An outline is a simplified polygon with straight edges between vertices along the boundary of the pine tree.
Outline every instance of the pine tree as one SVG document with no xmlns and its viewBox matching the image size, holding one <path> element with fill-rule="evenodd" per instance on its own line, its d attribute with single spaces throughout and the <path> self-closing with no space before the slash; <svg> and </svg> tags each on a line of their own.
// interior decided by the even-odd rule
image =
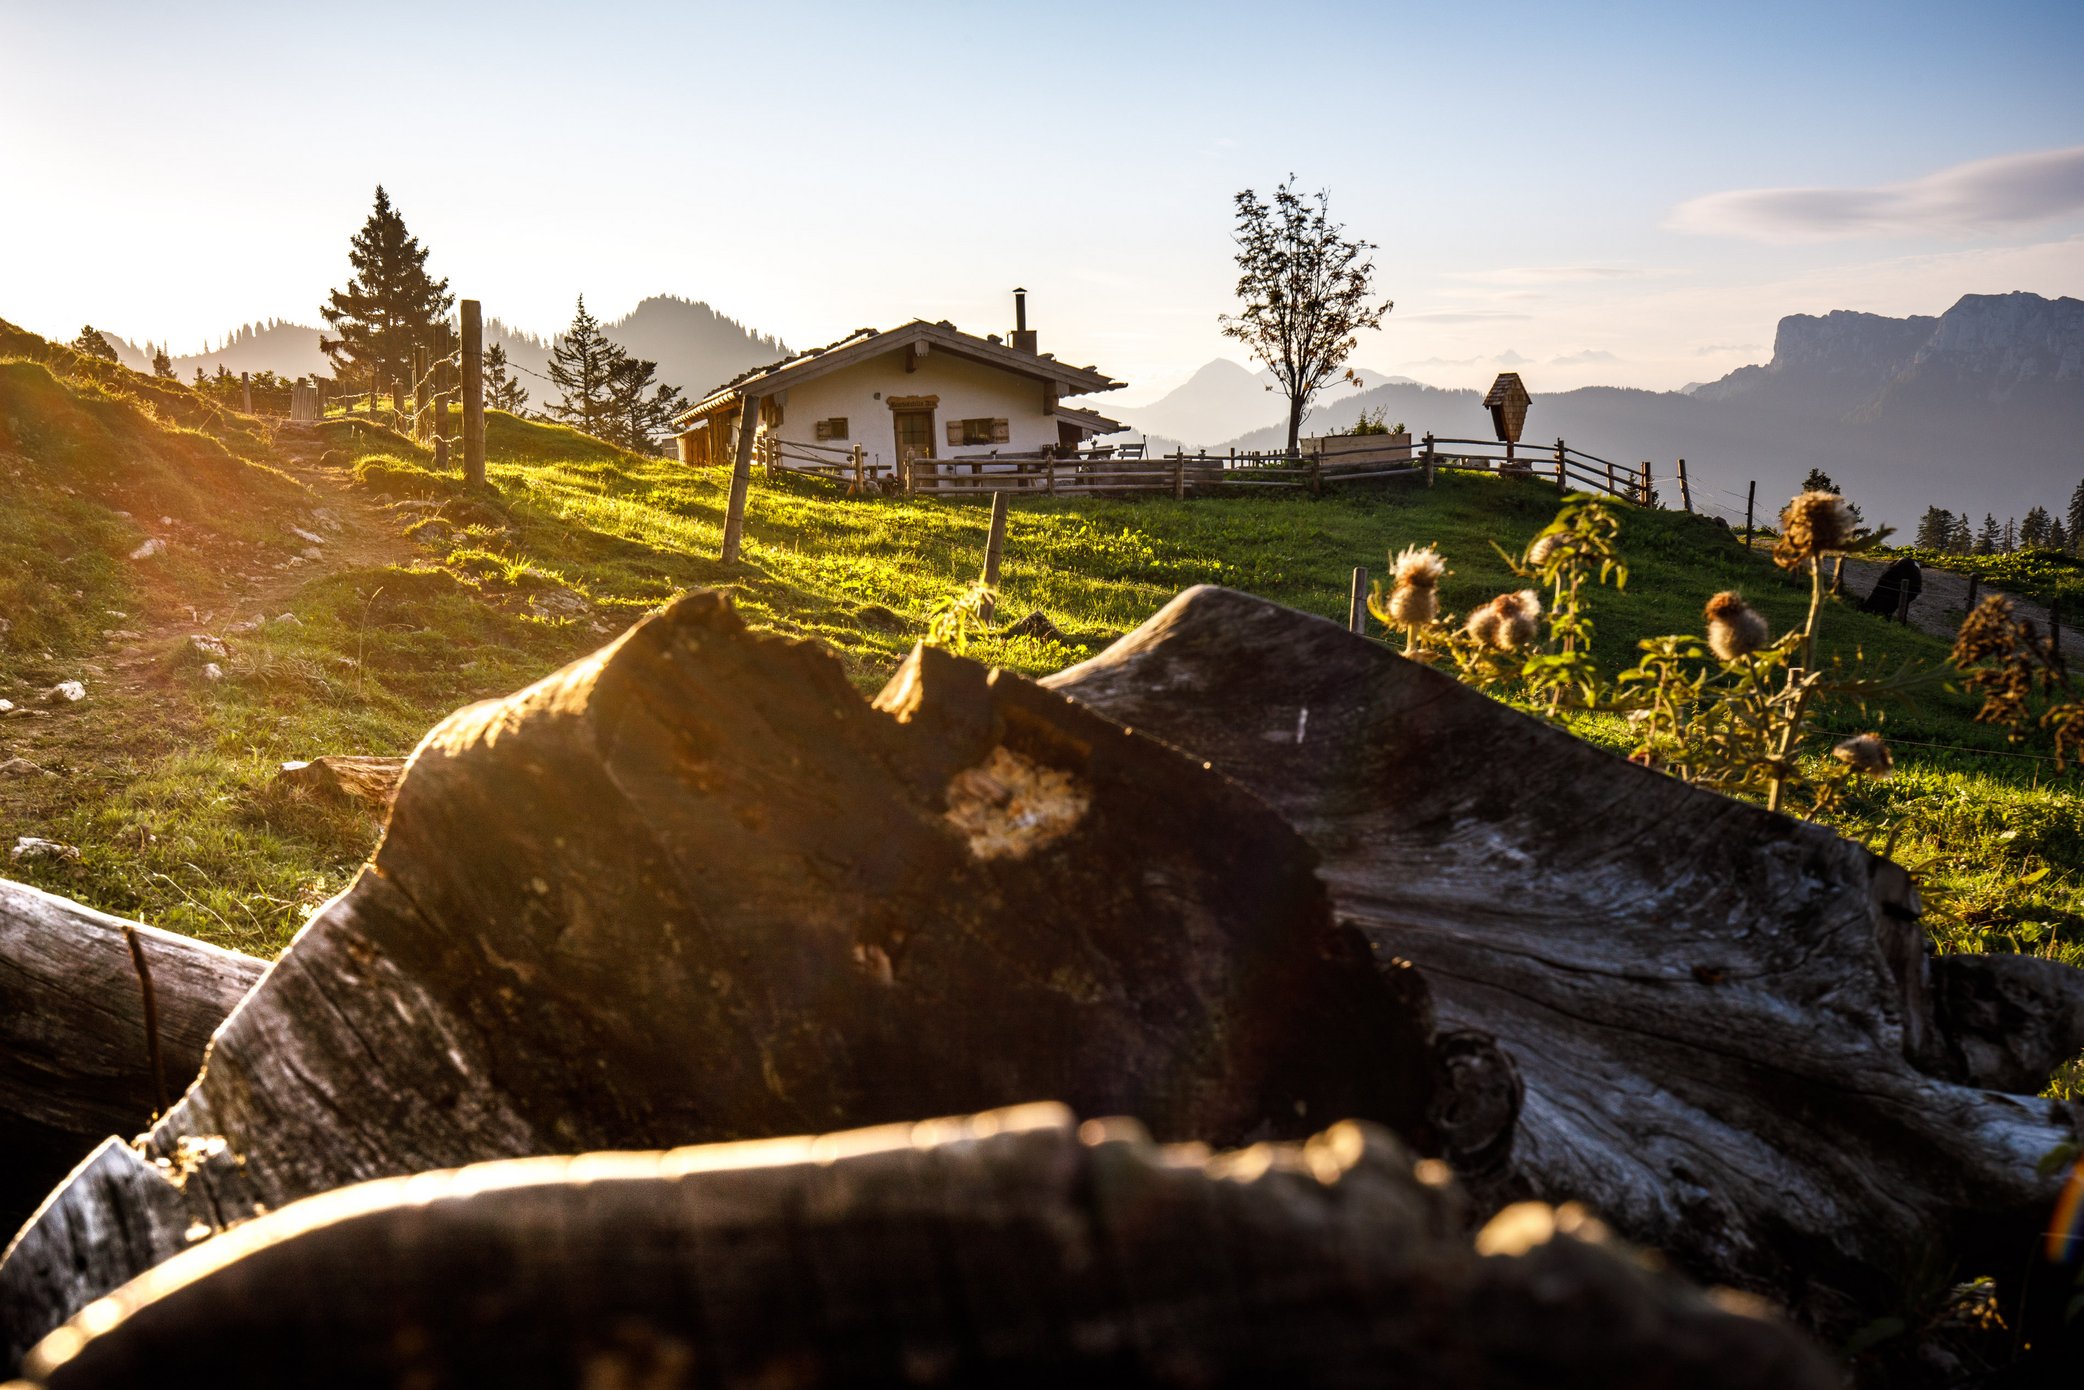
<svg viewBox="0 0 2084 1390">
<path fill-rule="evenodd" d="M 155 376 L 164 379 L 174 379 L 176 375 L 173 370 L 170 359 L 164 347 L 160 346 L 155 349 L 152 360 L 153 372 Z"/>
<path fill-rule="evenodd" d="M 2084 543 L 2084 481 L 2080 481 L 2070 499 L 2066 518 L 2068 532 L 2073 544 Z"/>
<path fill-rule="evenodd" d="M 2048 544 L 2048 533 L 2053 519 L 2044 507 L 2035 504 L 2020 523 L 2018 531 L 2018 544 L 2022 550 L 2031 550 L 2042 548 Z"/>
<path fill-rule="evenodd" d="M 1993 515 L 1986 513 L 1985 519 L 1977 534 L 1974 547 L 1976 553 L 1985 554 L 1998 553 L 2002 539 L 2001 533 Z"/>
<path fill-rule="evenodd" d="M 508 360 L 503 345 L 493 344 L 483 351 L 485 402 L 488 407 L 518 415 L 522 413 L 530 393 L 519 384 L 518 376 L 510 375 Z"/>
<path fill-rule="evenodd" d="M 2053 519 L 2050 523 L 2046 544 L 2048 548 L 2060 552 L 2069 551 L 2071 538 L 2060 519 Z"/>
<path fill-rule="evenodd" d="M 1964 555 L 1971 553 L 1974 547 L 1974 538 L 1968 513 L 1964 512 L 1954 516 L 1953 527 L 1947 547 L 1949 554 Z"/>
<path fill-rule="evenodd" d="M 119 361 L 118 355 L 106 337 L 89 324 L 84 326 L 78 337 L 69 345 L 76 353 L 112 362 Z"/>
<path fill-rule="evenodd" d="M 1802 487 L 1803 491 L 1819 491 L 1838 494 L 1840 490 L 1835 482 L 1820 468 L 1812 467 L 1803 481 Z"/>
<path fill-rule="evenodd" d="M 1918 548 L 1942 552 L 1946 550 L 1953 535 L 1954 519 L 1949 510 L 1935 506 L 1927 508 L 1921 519 L 1916 533 L 1915 544 Z"/>
<path fill-rule="evenodd" d="M 575 425 L 586 433 L 605 438 L 617 411 L 615 379 L 629 358 L 623 350 L 606 338 L 584 304 L 583 293 L 578 299 L 574 321 L 552 348 L 549 378 L 562 394 L 561 400 L 547 405 L 548 413 L 554 418 Z"/>
<path fill-rule="evenodd" d="M 438 353 L 448 342 L 447 314 L 455 302 L 446 279 L 435 281 L 426 271 L 427 250 L 409 233 L 382 186 L 376 188 L 374 210 L 350 243 L 349 259 L 353 272 L 345 289 L 332 290 L 321 314 L 336 337 L 321 340 L 321 346 L 343 382 L 351 375 L 374 386 L 389 383 L 397 407 L 409 382 L 415 348 Z"/>
<path fill-rule="evenodd" d="M 685 405 L 680 389 L 654 383 L 656 363 L 623 356 L 611 378 L 612 417 L 607 425 L 607 438 L 633 452 L 648 454 L 657 452 L 664 435 L 669 432 L 673 418 Z"/>
</svg>

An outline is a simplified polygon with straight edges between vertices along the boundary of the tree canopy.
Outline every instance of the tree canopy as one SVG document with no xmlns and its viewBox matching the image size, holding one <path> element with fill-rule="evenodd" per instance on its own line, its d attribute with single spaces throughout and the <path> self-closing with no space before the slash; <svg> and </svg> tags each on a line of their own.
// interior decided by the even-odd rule
<svg viewBox="0 0 2084 1390">
<path fill-rule="evenodd" d="M 335 336 L 320 341 L 341 380 L 360 380 L 374 389 L 388 383 L 395 395 L 409 385 L 415 349 L 442 350 L 448 345 L 447 315 L 455 303 L 446 279 L 436 280 L 426 270 L 428 251 L 409 233 L 382 186 L 377 186 L 373 211 L 350 243 L 349 260 L 353 272 L 345 288 L 332 290 L 320 313 Z"/>
<path fill-rule="evenodd" d="M 79 335 L 70 345 L 75 352 L 113 362 L 119 361 L 117 352 L 104 335 L 90 324 L 84 326 Z"/>
<path fill-rule="evenodd" d="M 581 294 L 571 326 L 552 349 L 549 377 L 562 394 L 562 399 L 547 406 L 549 415 L 634 452 L 653 453 L 683 403 L 681 390 L 655 382 L 656 362 L 634 358 L 609 339 L 586 308 Z"/>
<path fill-rule="evenodd" d="M 1359 331 L 1376 328 L 1393 307 L 1392 301 L 1373 299 L 1373 243 L 1345 239 L 1342 226 L 1329 220 L 1327 193 L 1297 194 L 1292 173 L 1266 203 L 1250 188 L 1236 194 L 1237 295 L 1243 306 L 1241 313 L 1219 315 L 1222 332 L 1246 345 L 1252 356 L 1272 372 L 1289 402 L 1287 449 L 1294 454 L 1308 401 L 1335 377 L 1353 353 Z"/>
</svg>

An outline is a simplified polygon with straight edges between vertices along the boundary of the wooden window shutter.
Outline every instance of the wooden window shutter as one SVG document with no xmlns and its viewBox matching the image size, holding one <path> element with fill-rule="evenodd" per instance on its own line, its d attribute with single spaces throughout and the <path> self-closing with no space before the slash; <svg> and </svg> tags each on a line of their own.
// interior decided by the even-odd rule
<svg viewBox="0 0 2084 1390">
<path fill-rule="evenodd" d="M 950 419 L 946 424 L 946 433 L 947 443 L 952 446 L 961 446 L 964 442 L 965 422 L 957 419 Z"/>
<path fill-rule="evenodd" d="M 1010 425 L 1007 419 L 999 418 L 993 420 L 991 425 L 992 443 L 1005 443 L 1010 442 Z"/>
<path fill-rule="evenodd" d="M 821 420 L 815 421 L 815 440 L 820 441 L 826 441 L 831 437 L 830 430 L 830 420 Z"/>
</svg>

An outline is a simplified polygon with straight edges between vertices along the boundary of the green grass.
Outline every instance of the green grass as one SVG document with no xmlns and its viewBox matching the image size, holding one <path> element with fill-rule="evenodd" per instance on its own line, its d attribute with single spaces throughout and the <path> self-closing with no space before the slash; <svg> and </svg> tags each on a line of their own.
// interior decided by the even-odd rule
<svg viewBox="0 0 2084 1390">
<path fill-rule="evenodd" d="M 977 577 L 988 519 L 985 503 L 848 497 L 814 480 L 755 478 L 740 566 L 719 563 L 725 476 L 623 453 L 571 429 L 491 414 L 489 491 L 468 493 L 413 442 L 364 416 L 326 422 L 321 440 L 398 551 L 388 562 L 325 573 L 295 587 L 279 607 L 297 618 L 233 634 L 223 682 L 202 682 L 199 661 L 169 639 L 149 681 L 23 725 L 0 721 L 0 737 L 66 774 L 0 783 L 0 830 L 78 844 L 79 862 L 13 866 L 15 873 L 98 905 L 254 951 L 277 950 L 313 906 L 343 886 L 377 835 L 367 816 L 283 799 L 268 788 L 278 762 L 327 752 L 400 753 L 454 707 L 518 688 L 593 648 L 641 614 L 693 587 L 725 586 L 754 625 L 827 643 L 863 690 L 876 688 L 926 628 L 933 606 Z M 109 611 L 166 614 L 213 592 L 210 556 L 279 557 L 284 527 L 311 502 L 301 484 L 272 470 L 250 420 L 217 425 L 202 409 L 126 391 L 98 368 L 72 374 L 54 347 L 34 361 L 0 361 L 0 481 L 13 505 L 0 511 L 15 629 L 0 645 L 0 693 L 18 699 L 106 654 Z M 1066 637 L 1060 642 L 992 633 L 972 642 L 971 656 L 1037 676 L 1093 654 L 1193 583 L 1227 584 L 1342 621 L 1353 566 L 1383 574 L 1389 551 L 1431 542 L 1449 558 L 1443 605 L 1460 612 L 1517 582 L 1490 543 L 1515 551 L 1555 513 L 1557 494 L 1541 483 L 1445 472 L 1430 490 L 1417 481 L 1340 495 L 1170 501 L 1019 497 L 1011 513 L 999 610 L 1001 624 L 1041 610 Z M 1921 742 L 2003 750 L 2002 733 L 1971 722 L 1972 702 L 1934 682 L 1898 704 L 1838 716 L 1898 739 L 1898 776 L 1857 790 L 1836 815 L 1841 829 L 1920 867 L 1935 932 L 1949 948 L 2077 952 L 2084 939 L 2084 798 L 2037 761 L 1915 748 Z M 1628 589 L 1593 594 L 1597 654 L 1611 668 L 1631 662 L 1640 638 L 1698 628 L 1708 594 L 1737 587 L 1781 629 L 1800 620 L 1807 591 L 1705 518 L 1623 508 L 1620 544 L 1633 572 Z M 1943 662 L 1947 644 L 1834 603 L 1825 620 L 1825 651 L 1882 670 Z M 143 531 L 113 513 L 124 488 L 144 486 L 195 529 L 194 559 L 146 572 L 124 559 Z M 1615 747 L 1626 737 L 1616 719 L 1577 716 L 1580 733 Z M 153 456 L 144 482 L 121 471 Z"/>
</svg>

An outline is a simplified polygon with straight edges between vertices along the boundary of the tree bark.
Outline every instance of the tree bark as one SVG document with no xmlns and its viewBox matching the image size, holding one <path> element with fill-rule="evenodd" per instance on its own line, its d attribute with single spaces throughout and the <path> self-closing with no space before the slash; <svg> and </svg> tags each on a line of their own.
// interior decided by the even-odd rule
<svg viewBox="0 0 2084 1390">
<path fill-rule="evenodd" d="M 159 1268 L 41 1345 L 26 1370 L 46 1390 L 137 1384 L 356 1386 L 378 1384 L 690 1386 L 1099 1383 L 1142 1386 L 1662 1387 L 1828 1389 L 1836 1372 L 1788 1326 L 1734 1314 L 1612 1249 L 1597 1225 L 1544 1209 L 1512 1211 L 1471 1243 L 1461 1196 L 1382 1129 L 1346 1122 L 1308 1141 L 1229 1154 L 1156 1149 L 1131 1121 L 1079 1125 L 1062 1106 L 1037 1105 L 978 1116 L 754 1145 L 516 1160 L 347 1188 L 261 1217 Z"/>
<path fill-rule="evenodd" d="M 1511 1066 L 1478 1034 L 1437 1035 L 1418 973 L 1376 961 L 1360 934 L 1334 920 L 1309 847 L 1258 799 L 1203 765 L 1022 680 L 925 648 L 872 706 L 851 688 L 837 660 L 810 644 L 751 634 L 722 597 L 701 593 L 641 623 L 612 646 L 515 696 L 453 715 L 415 753 L 373 865 L 317 916 L 217 1035 L 204 1076 L 146 1139 L 147 1157 L 182 1166 L 175 1231 L 206 1230 L 352 1182 L 498 1157 L 770 1136 L 1048 1098 L 1140 1119 L 1162 1138 L 1229 1142 L 1294 1136 L 1346 1115 L 1387 1123 L 1427 1150 L 1481 1163 L 1509 1134 L 1519 1092 Z M 25 1343 L 114 1285 L 74 1238 L 107 1222 L 66 1216 L 66 1190 L 0 1266 L 0 1308 Z"/>
<path fill-rule="evenodd" d="M 2047 961 L 1931 962 L 1905 871 L 1829 831 L 1644 770 L 1330 624 L 1230 590 L 1194 588 L 1107 651 L 1044 682 L 1088 707 L 1203 759 L 1267 799 L 1318 849 L 1339 917 L 1361 928 L 1380 954 L 1407 957 L 1430 984 L 1442 1026 L 1482 1029 L 1516 1062 L 1526 1095 L 1500 1176 L 1476 1185 L 1492 1204 L 1517 1196 L 1587 1203 L 1631 1239 L 1667 1252 L 1699 1278 L 1771 1294 L 1835 1337 L 1912 1301 L 1921 1268 L 2022 1276 L 2063 1174 L 2040 1175 L 2036 1162 L 2077 1135 L 2077 1109 L 2033 1095 L 2084 1040 L 2084 975 Z"/>
<path fill-rule="evenodd" d="M 146 1025 L 144 992 L 125 928 L 135 931 L 152 985 L 159 1071 L 169 1095 L 178 1096 L 200 1069 L 207 1038 L 264 971 L 266 963 L 167 932 L 117 919 L 23 884 L 0 880 L 0 1155 L 0 1233 L 11 1233 L 50 1189 L 110 1132 L 132 1135 L 155 1118 L 154 1033 Z"/>
</svg>

